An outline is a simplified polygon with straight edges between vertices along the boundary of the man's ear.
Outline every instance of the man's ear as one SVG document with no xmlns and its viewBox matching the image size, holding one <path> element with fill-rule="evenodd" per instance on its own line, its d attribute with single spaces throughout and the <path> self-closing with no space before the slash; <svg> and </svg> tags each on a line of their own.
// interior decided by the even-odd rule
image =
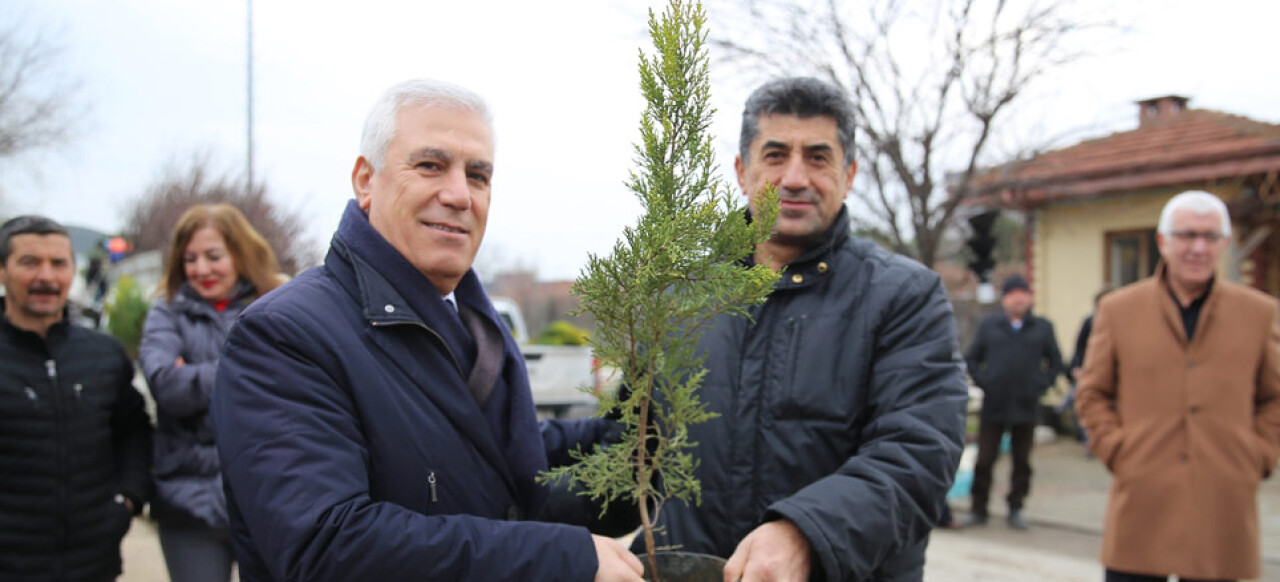
<svg viewBox="0 0 1280 582">
<path fill-rule="evenodd" d="M 744 195 L 749 196 L 752 194 L 747 190 L 745 173 L 746 171 L 746 161 L 745 163 L 740 155 L 735 156 L 734 165 L 738 182 L 740 189 Z"/>
<path fill-rule="evenodd" d="M 372 199 L 372 182 L 375 172 L 373 166 L 365 157 L 359 156 L 356 161 L 352 172 L 351 179 L 353 190 L 359 207 L 367 213 L 370 207 Z"/>
<path fill-rule="evenodd" d="M 856 161 L 852 161 L 847 166 L 845 170 L 846 176 L 846 183 L 848 188 L 844 194 L 846 200 L 852 188 L 857 171 L 858 165 Z"/>
</svg>

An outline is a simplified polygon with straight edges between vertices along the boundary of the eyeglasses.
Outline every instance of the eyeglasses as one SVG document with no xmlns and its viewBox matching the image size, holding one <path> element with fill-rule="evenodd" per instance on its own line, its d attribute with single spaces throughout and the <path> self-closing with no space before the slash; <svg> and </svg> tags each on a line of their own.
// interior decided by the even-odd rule
<svg viewBox="0 0 1280 582">
<path fill-rule="evenodd" d="M 1178 230 L 1170 233 L 1172 237 L 1183 243 L 1194 243 L 1195 239 L 1203 239 L 1206 243 L 1211 244 L 1215 243 L 1225 237 L 1222 233 L 1215 231 L 1208 231 L 1200 232 L 1188 230 Z"/>
</svg>

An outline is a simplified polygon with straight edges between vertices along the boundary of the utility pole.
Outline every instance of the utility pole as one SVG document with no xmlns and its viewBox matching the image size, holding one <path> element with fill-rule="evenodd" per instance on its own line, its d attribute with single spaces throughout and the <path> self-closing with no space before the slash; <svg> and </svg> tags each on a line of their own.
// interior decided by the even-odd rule
<svg viewBox="0 0 1280 582">
<path fill-rule="evenodd" d="M 247 147 L 246 172 L 246 192 L 252 191 L 254 184 L 254 135 L 253 128 L 254 120 L 253 64 L 253 0 L 246 0 L 247 57 L 246 64 L 247 110 L 246 143 Z"/>
</svg>

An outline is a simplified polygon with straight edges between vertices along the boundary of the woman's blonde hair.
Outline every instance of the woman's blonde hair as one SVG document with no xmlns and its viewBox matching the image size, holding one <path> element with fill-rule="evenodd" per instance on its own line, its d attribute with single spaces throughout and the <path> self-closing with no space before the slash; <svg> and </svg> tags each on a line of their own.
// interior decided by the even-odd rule
<svg viewBox="0 0 1280 582">
<path fill-rule="evenodd" d="M 248 280 L 255 289 L 255 298 L 279 286 L 282 281 L 276 256 L 265 240 L 250 224 L 241 212 L 234 206 L 225 203 L 196 205 L 190 208 L 180 217 L 173 231 L 167 255 L 161 287 L 168 299 L 172 301 L 186 278 L 183 258 L 186 248 L 197 231 L 205 227 L 211 227 L 222 235 L 240 278 Z"/>
</svg>

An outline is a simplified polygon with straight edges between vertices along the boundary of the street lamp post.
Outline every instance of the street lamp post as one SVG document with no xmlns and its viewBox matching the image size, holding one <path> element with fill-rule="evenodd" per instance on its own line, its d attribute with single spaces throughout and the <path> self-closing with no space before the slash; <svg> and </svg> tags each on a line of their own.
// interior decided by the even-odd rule
<svg viewBox="0 0 1280 582">
<path fill-rule="evenodd" d="M 252 190 L 254 183 L 254 141 L 253 126 L 254 122 L 253 73 L 253 0 L 246 0 L 246 26 L 247 52 L 246 67 L 247 113 L 246 136 L 246 192 Z"/>
</svg>

